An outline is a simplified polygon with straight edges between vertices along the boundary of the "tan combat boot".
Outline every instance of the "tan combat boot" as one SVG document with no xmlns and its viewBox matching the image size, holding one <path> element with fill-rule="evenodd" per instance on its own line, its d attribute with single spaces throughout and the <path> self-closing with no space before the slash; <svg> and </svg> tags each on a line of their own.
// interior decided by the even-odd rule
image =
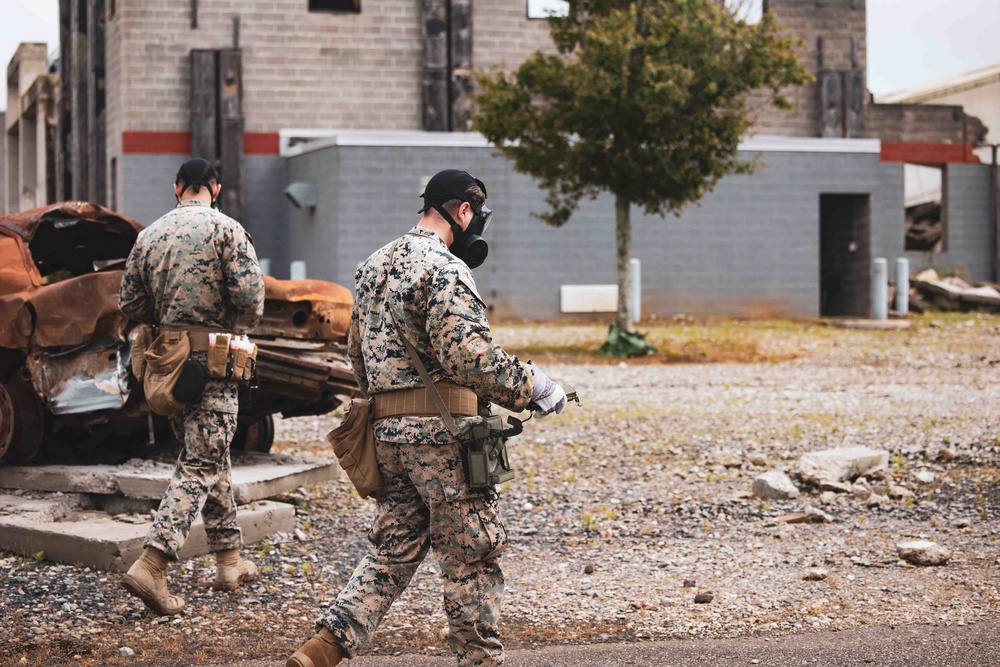
<svg viewBox="0 0 1000 667">
<path fill-rule="evenodd" d="M 217 575 L 212 585 L 212 590 L 235 591 L 241 584 L 253 581 L 257 575 L 257 568 L 252 562 L 242 559 L 237 549 L 216 552 Z"/>
<path fill-rule="evenodd" d="M 160 615 L 174 615 L 179 613 L 185 608 L 185 602 L 183 598 L 170 594 L 164 577 L 169 561 L 168 557 L 157 549 L 150 547 L 145 547 L 139 559 L 130 568 L 120 581 L 121 585 L 129 592 L 142 600 L 148 608 Z"/>
<path fill-rule="evenodd" d="M 296 651 L 285 663 L 286 667 L 333 667 L 341 662 L 343 655 L 342 649 L 336 641 L 332 631 L 322 627 L 319 632 Z"/>
</svg>

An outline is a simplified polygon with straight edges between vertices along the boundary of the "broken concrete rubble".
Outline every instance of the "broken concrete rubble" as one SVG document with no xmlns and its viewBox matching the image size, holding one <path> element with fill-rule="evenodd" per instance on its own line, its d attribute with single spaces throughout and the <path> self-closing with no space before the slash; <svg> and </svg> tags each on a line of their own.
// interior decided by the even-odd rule
<svg viewBox="0 0 1000 667">
<path fill-rule="evenodd" d="M 778 471 L 769 471 L 756 477 L 753 482 L 753 491 L 754 495 L 762 499 L 769 500 L 780 500 L 796 498 L 799 494 L 799 490 L 785 473 Z"/>
<path fill-rule="evenodd" d="M 852 447 L 812 452 L 801 455 L 796 470 L 796 475 L 805 482 L 818 486 L 832 482 L 848 482 L 888 467 L 889 452 L 862 447 Z"/>
<path fill-rule="evenodd" d="M 922 566 L 933 566 L 944 565 L 951 558 L 951 552 L 945 547 L 927 540 L 917 540 L 899 543 L 897 549 L 899 557 L 909 563 Z"/>
<path fill-rule="evenodd" d="M 174 469 L 173 464 L 137 459 L 118 466 L 97 465 L 87 466 L 56 465 L 34 466 L 0 466 L 0 488 L 53 492 L 121 495 L 136 499 L 160 499 L 165 491 Z M 307 457 L 285 457 L 247 453 L 235 454 L 232 484 L 237 503 L 246 503 L 271 497 L 285 493 L 301 486 L 316 484 L 336 479 L 340 468 L 330 460 Z"/>
<path fill-rule="evenodd" d="M 43 554 L 46 559 L 108 569 L 125 569 L 137 558 L 152 521 L 151 512 L 163 494 L 172 475 L 173 465 L 165 462 L 137 459 L 118 466 L 0 466 L 0 487 L 14 490 L 0 496 L 0 548 L 31 555 Z M 278 532 L 295 531 L 295 506 L 263 499 L 286 493 L 303 486 L 334 480 L 339 474 L 339 467 L 327 459 L 241 453 L 234 456 L 233 487 L 239 510 L 238 519 L 246 544 L 255 543 Z M 195 524 L 181 554 L 184 558 L 207 553 L 208 548 L 204 529 L 199 519 Z"/>
<path fill-rule="evenodd" d="M 45 559 L 70 564 L 78 563 L 97 568 L 120 571 L 127 569 L 141 553 L 143 541 L 152 523 L 150 516 L 143 522 L 117 520 L 103 512 L 95 511 L 86 496 L 78 494 L 29 498 L 0 494 L 0 548 L 27 555 L 41 554 Z M 270 501 L 258 501 L 238 508 L 238 519 L 246 545 L 256 543 L 277 532 L 290 532 L 295 528 L 294 506 Z M 183 559 L 208 553 L 207 539 L 202 521 L 199 517 L 192 526 L 189 537 L 179 555 Z"/>
<path fill-rule="evenodd" d="M 988 284 L 972 285 L 958 277 L 942 277 L 933 269 L 926 269 L 913 278 L 911 282 L 912 286 L 931 305 L 943 310 L 983 310 L 991 312 L 1000 311 L 1000 292 L 995 285 Z"/>
</svg>

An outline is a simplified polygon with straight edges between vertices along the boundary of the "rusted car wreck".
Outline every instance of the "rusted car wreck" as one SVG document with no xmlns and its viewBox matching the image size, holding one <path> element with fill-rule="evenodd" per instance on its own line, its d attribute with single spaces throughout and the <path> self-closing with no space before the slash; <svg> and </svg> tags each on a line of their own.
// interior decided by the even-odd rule
<svg viewBox="0 0 1000 667">
<path fill-rule="evenodd" d="M 130 375 L 129 338 L 135 327 L 117 310 L 117 296 L 125 259 L 143 225 L 99 206 L 83 202 L 64 202 L 0 218 L 0 460 L 24 463 L 44 450 L 50 459 L 110 458 L 134 455 L 136 449 L 170 436 L 164 423 L 150 418 L 139 383 Z M 327 413 L 357 389 L 345 352 L 352 297 L 346 288 L 329 282 L 310 280 L 284 281 L 266 277 L 264 319 L 249 335 L 259 348 L 258 371 L 261 387 L 240 397 L 240 427 L 232 447 L 267 452 L 273 439 L 273 414 L 292 416 Z"/>
</svg>

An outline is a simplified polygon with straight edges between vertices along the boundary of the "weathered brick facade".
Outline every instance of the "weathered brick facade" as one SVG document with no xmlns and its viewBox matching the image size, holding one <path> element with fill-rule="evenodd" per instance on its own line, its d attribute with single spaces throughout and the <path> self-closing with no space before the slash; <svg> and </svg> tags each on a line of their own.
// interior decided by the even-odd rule
<svg viewBox="0 0 1000 667">
<path fill-rule="evenodd" d="M 765 0 L 766 7 L 785 28 L 787 32 L 802 40 L 799 55 L 801 63 L 818 79 L 820 73 L 826 71 L 861 71 L 862 81 L 866 81 L 866 0 Z M 770 107 L 764 108 L 758 120 L 757 129 L 758 133 L 790 136 L 817 137 L 818 94 L 818 81 L 801 87 L 784 91 L 796 108 L 793 113 Z"/>
<path fill-rule="evenodd" d="M 132 0 L 119 0 L 117 11 L 108 26 L 109 89 L 123 92 L 114 103 L 122 107 L 111 112 L 121 131 L 187 131 L 189 126 L 190 50 L 233 48 L 236 33 L 234 19 L 239 19 L 238 42 L 243 52 L 244 113 L 248 132 L 274 132 L 284 128 L 419 129 L 421 125 L 421 78 L 423 55 L 422 3 L 416 0 L 363 0 L 361 13 L 308 12 L 308 0 L 199 0 L 197 28 L 191 28 L 191 9 L 184 3 L 159 4 Z M 549 42 L 546 22 L 527 20 L 524 1 L 480 0 L 474 4 L 473 46 L 475 67 L 487 68 L 503 63 L 516 64 Z"/>
</svg>

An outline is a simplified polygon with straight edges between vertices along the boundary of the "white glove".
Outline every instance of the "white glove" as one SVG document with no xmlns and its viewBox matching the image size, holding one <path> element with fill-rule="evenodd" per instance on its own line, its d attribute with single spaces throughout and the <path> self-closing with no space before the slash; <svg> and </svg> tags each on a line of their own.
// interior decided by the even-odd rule
<svg viewBox="0 0 1000 667">
<path fill-rule="evenodd" d="M 559 415 L 565 407 L 567 402 L 567 396 L 562 387 L 550 379 L 537 366 L 531 365 L 534 378 L 534 385 L 531 400 L 533 406 L 533 415 L 537 417 L 543 417 L 554 412 Z"/>
</svg>

